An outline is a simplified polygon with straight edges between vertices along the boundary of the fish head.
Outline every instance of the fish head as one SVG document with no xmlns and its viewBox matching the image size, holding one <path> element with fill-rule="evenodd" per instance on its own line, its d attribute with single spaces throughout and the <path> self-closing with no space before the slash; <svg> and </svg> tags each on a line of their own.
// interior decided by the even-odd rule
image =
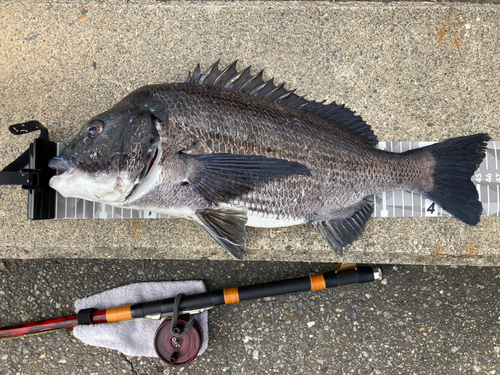
<svg viewBox="0 0 500 375">
<path fill-rule="evenodd" d="M 145 178 L 158 156 L 160 136 L 157 129 L 161 128 L 161 122 L 167 121 L 166 114 L 161 103 L 152 97 L 146 90 L 142 89 L 129 95 L 109 110 L 93 118 L 85 124 L 75 138 L 66 146 L 58 157 L 52 158 L 49 162 L 49 166 L 63 173 L 51 178 L 49 185 L 65 197 L 81 198 L 110 204 L 124 202 L 138 184 Z"/>
</svg>

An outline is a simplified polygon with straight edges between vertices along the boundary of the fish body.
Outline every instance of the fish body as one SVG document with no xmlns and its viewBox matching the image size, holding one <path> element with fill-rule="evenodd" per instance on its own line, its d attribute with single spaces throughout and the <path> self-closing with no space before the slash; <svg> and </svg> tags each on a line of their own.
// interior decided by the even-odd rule
<svg viewBox="0 0 500 375">
<path fill-rule="evenodd" d="M 382 191 L 400 189 L 418 192 L 433 200 L 459 219 L 473 225 L 477 223 L 482 209 L 476 190 L 470 179 L 484 156 L 488 136 L 483 134 L 457 138 L 424 148 L 403 153 L 392 153 L 375 148 L 377 139 L 368 125 L 359 117 L 343 106 L 308 101 L 262 77 L 262 73 L 251 75 L 248 68 L 238 73 L 234 63 L 221 71 L 216 63 L 203 74 L 198 66 L 187 82 L 145 86 L 133 92 L 109 110 L 91 119 L 72 142 L 48 165 L 65 173 L 52 178 L 50 185 L 64 196 L 89 199 L 120 207 L 147 210 L 194 220 L 201 224 L 214 239 L 237 259 L 242 259 L 245 242 L 245 226 L 278 227 L 311 223 L 317 228 L 332 248 L 338 252 L 358 238 L 373 210 L 369 196 Z"/>
</svg>

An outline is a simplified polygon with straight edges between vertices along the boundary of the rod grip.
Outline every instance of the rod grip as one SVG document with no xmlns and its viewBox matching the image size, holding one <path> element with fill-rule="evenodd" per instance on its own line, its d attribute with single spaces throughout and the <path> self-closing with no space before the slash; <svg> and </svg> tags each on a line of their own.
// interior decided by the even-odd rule
<svg viewBox="0 0 500 375">
<path fill-rule="evenodd" d="M 88 309 L 83 309 L 77 312 L 77 320 L 79 325 L 88 325 L 93 324 L 93 322 L 91 314 L 98 310 L 94 308 L 86 308 Z"/>
<path fill-rule="evenodd" d="M 326 288 L 334 287 L 351 284 L 371 282 L 375 280 L 375 275 L 374 268 L 370 266 L 358 266 L 357 269 L 348 270 L 339 272 L 331 271 L 323 274 L 325 278 Z"/>
</svg>

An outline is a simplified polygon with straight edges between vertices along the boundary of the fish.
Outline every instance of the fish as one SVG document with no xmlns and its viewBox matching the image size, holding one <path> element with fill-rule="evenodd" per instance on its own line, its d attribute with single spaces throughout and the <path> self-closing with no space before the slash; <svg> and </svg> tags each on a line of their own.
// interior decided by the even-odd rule
<svg viewBox="0 0 500 375">
<path fill-rule="evenodd" d="M 377 149 L 378 139 L 365 121 L 344 105 L 308 100 L 270 79 L 265 81 L 262 71 L 252 75 L 250 66 L 238 71 L 236 61 L 221 69 L 219 60 L 203 72 L 198 64 L 184 82 L 148 85 L 138 88 L 109 109 L 86 122 L 76 136 L 48 165 L 61 173 L 50 179 L 50 186 L 65 197 L 81 198 L 124 208 L 145 210 L 192 220 L 200 224 L 218 244 L 238 260 L 244 259 L 247 226 L 272 228 L 306 224 L 312 224 L 332 249 L 339 255 L 361 236 L 374 209 L 371 195 L 388 190 L 401 189 L 418 193 L 434 202 L 460 221 L 475 226 L 480 220 L 482 206 L 471 177 L 485 156 L 488 134 L 483 133 L 448 139 L 419 149 L 398 153 Z"/>
</svg>

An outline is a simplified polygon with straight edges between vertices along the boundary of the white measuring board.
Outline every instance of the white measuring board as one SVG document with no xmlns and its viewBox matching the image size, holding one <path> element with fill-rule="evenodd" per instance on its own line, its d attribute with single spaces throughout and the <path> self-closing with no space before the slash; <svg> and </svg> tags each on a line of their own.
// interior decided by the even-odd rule
<svg viewBox="0 0 500 375">
<path fill-rule="evenodd" d="M 429 200 L 416 193 L 399 190 L 400 191 L 388 191 L 374 195 L 374 217 L 427 217 L 450 216 L 447 212 Z M 65 198 L 56 192 L 56 219 L 129 219 L 133 218 L 142 219 L 174 218 L 169 216 L 152 212 L 118 208 L 105 204 L 74 198 Z M 489 141 L 486 156 L 479 168 L 473 175 L 472 180 L 476 185 L 483 208 L 483 216 L 500 216 L 500 149 L 500 141 Z M 435 142 L 379 142 L 378 148 L 398 153 L 432 144 Z M 58 143 L 58 155 L 64 146 Z"/>
</svg>

